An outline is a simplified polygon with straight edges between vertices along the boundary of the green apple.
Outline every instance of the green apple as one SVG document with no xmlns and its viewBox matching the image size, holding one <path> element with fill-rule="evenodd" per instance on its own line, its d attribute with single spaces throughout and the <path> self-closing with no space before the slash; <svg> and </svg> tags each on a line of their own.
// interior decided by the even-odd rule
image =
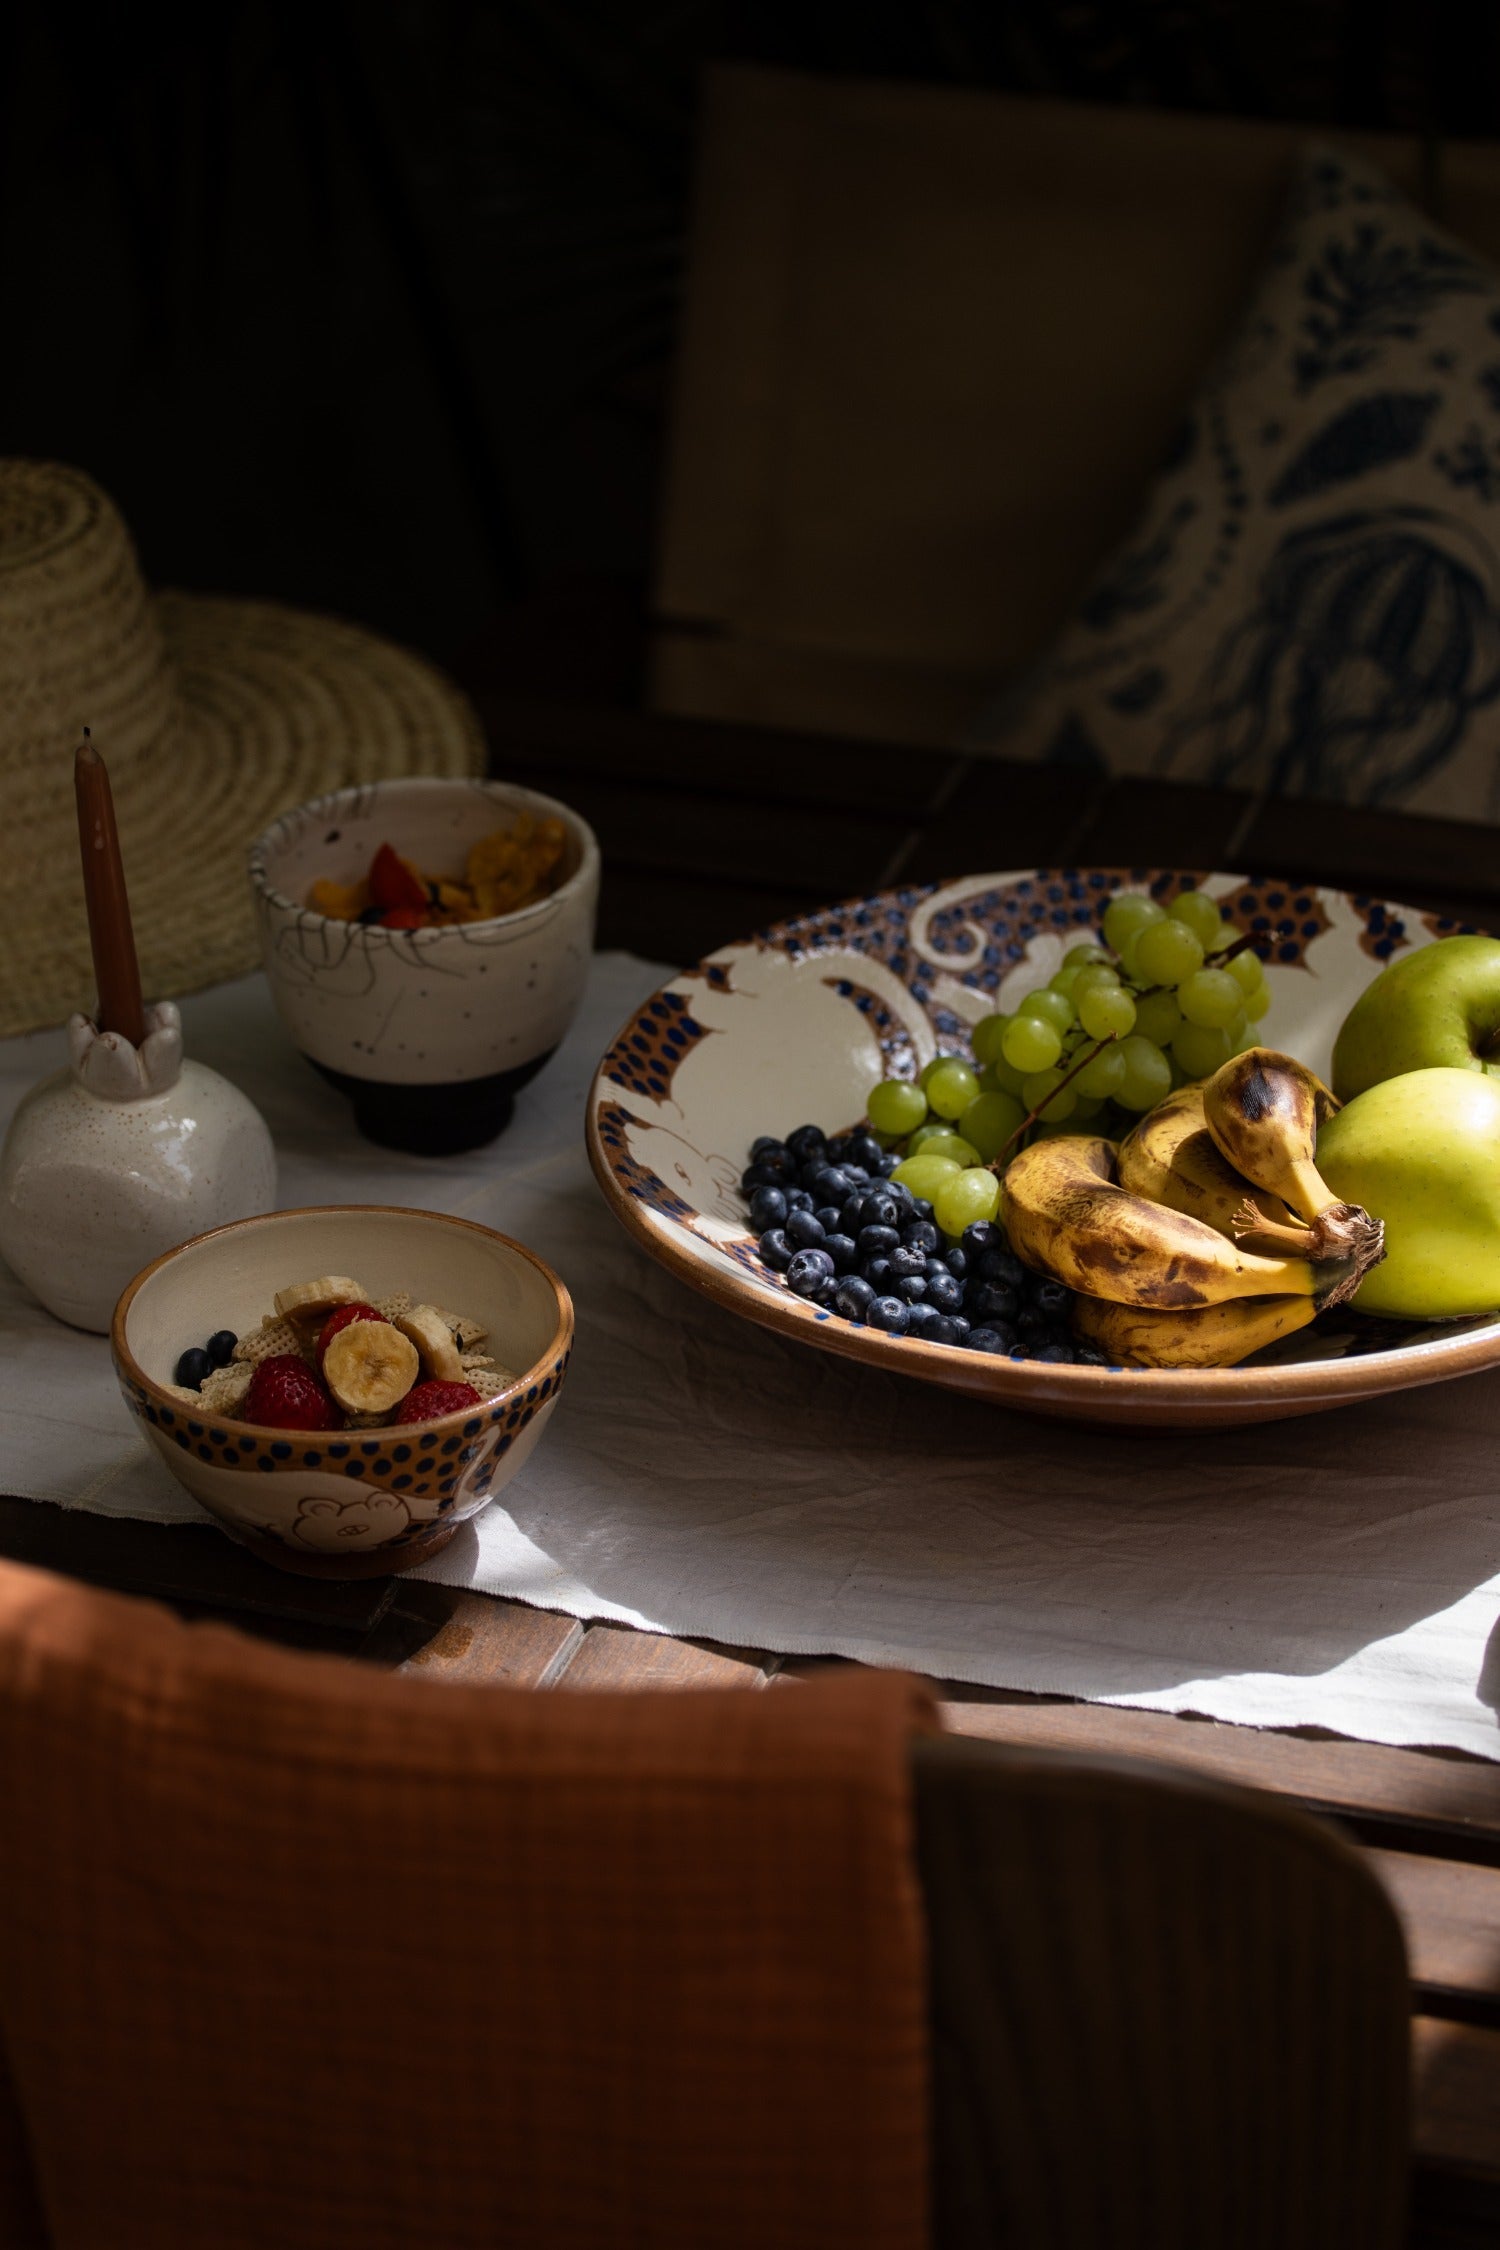
<svg viewBox="0 0 1500 2250">
<path fill-rule="evenodd" d="M 1429 1068 L 1380 1081 L 1328 1118 L 1317 1136 L 1317 1169 L 1334 1194 L 1364 1207 L 1386 1224 L 1386 1255 L 1364 1278 L 1353 1301 L 1361 1311 L 1411 1319 L 1456 1319 L 1500 1309 L 1500 1078 L 1462 1068 Z"/>
<path fill-rule="evenodd" d="M 1334 1049 L 1332 1086 L 1340 1101 L 1350 1100 L 1380 1081 L 1440 1066 L 1484 1071 L 1500 1077 L 1500 939 L 1479 935 L 1460 935 L 1428 943 L 1394 960 L 1369 985 L 1346 1017 Z"/>
</svg>

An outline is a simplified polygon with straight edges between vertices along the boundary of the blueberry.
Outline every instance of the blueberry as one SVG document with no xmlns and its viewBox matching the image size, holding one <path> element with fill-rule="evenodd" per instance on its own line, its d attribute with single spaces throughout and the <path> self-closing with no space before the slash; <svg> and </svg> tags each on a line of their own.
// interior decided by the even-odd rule
<svg viewBox="0 0 1500 2250">
<path fill-rule="evenodd" d="M 901 1299 L 891 1296 L 878 1296 L 870 1305 L 867 1317 L 870 1325 L 884 1332 L 894 1335 L 901 1335 L 907 1332 L 909 1324 L 909 1308 Z"/>
<path fill-rule="evenodd" d="M 997 1282 L 981 1280 L 968 1283 L 965 1295 L 966 1304 L 973 1318 L 988 1323 L 995 1320 L 1012 1321 L 1019 1310 L 1020 1298 L 1015 1290 Z"/>
<path fill-rule="evenodd" d="M 795 1167 L 788 1165 L 779 1165 L 768 1159 L 760 1159 L 748 1166 L 741 1176 L 740 1184 L 741 1192 L 747 1196 L 762 1185 L 783 1186 L 790 1184 L 795 1179 Z"/>
<path fill-rule="evenodd" d="M 1072 1364 L 1075 1360 L 1075 1352 L 1073 1346 L 1065 1340 L 1048 1341 L 1032 1355 L 1039 1362 L 1049 1364 Z"/>
<path fill-rule="evenodd" d="M 971 1324 L 968 1318 L 962 1314 L 945 1315 L 957 1333 L 957 1341 L 962 1344 L 967 1344 L 971 1331 Z"/>
<path fill-rule="evenodd" d="M 1003 1354 L 1010 1349 L 1009 1338 L 988 1325 L 971 1328 L 967 1341 L 969 1349 L 988 1354 Z"/>
<path fill-rule="evenodd" d="M 845 1319 L 864 1322 L 877 1293 L 867 1280 L 852 1274 L 843 1277 L 836 1286 L 834 1297 L 834 1307 Z"/>
<path fill-rule="evenodd" d="M 840 1230 L 842 1215 L 840 1206 L 827 1203 L 815 1206 L 813 1215 L 823 1228 L 825 1234 Z"/>
<path fill-rule="evenodd" d="M 785 1229 L 788 1240 L 799 1248 L 815 1247 L 823 1242 L 827 1231 L 820 1220 L 812 1211 L 799 1208 L 789 1212 Z"/>
<path fill-rule="evenodd" d="M 984 1280 L 996 1282 L 1015 1290 L 1022 1288 L 1027 1271 L 1008 1249 L 993 1246 L 980 1254 L 978 1265 L 979 1274 Z"/>
<path fill-rule="evenodd" d="M 924 1249 L 903 1243 L 888 1253 L 893 1273 L 899 1278 L 910 1276 L 922 1276 L 925 1280 L 926 1266 L 926 1254 Z"/>
<path fill-rule="evenodd" d="M 864 1208 L 865 1198 L 862 1191 L 856 1191 L 843 1205 L 840 1214 L 840 1230 L 857 1238 L 864 1224 Z"/>
<path fill-rule="evenodd" d="M 1046 1315 L 1033 1302 L 1022 1305 L 1013 1322 L 1019 1338 L 1035 1343 L 1046 1340 L 1050 1334 L 1052 1325 Z"/>
<path fill-rule="evenodd" d="M 950 1274 L 940 1271 L 927 1277 L 926 1299 L 942 1314 L 951 1315 L 959 1312 L 963 1303 L 963 1292 L 961 1283 Z"/>
<path fill-rule="evenodd" d="M 174 1372 L 174 1379 L 178 1385 L 197 1391 L 212 1371 L 213 1364 L 207 1352 L 199 1347 L 192 1347 L 182 1352 Z"/>
<path fill-rule="evenodd" d="M 785 1145 L 798 1164 L 804 1164 L 815 1154 L 826 1159 L 827 1142 L 826 1137 L 820 1128 L 812 1124 L 803 1124 L 786 1136 Z"/>
<path fill-rule="evenodd" d="M 841 1164 L 848 1151 L 851 1135 L 836 1135 L 828 1138 L 827 1142 L 828 1160 L 834 1164 Z"/>
<path fill-rule="evenodd" d="M 896 1278 L 892 1271 L 888 1255 L 877 1254 L 862 1263 L 861 1270 L 863 1276 L 878 1293 L 887 1293 L 893 1288 Z"/>
<path fill-rule="evenodd" d="M 948 1271 L 961 1281 L 966 1279 L 969 1271 L 970 1263 L 969 1255 L 960 1245 L 947 1251 L 945 1255 L 945 1261 Z"/>
<path fill-rule="evenodd" d="M 762 1234 L 758 1243 L 758 1251 L 763 1262 L 773 1271 L 784 1272 L 789 1265 L 794 1254 L 794 1248 L 783 1229 L 774 1228 Z"/>
<path fill-rule="evenodd" d="M 938 1228 L 929 1220 L 913 1220 L 902 1229 L 902 1241 L 907 1246 L 927 1254 L 935 1253 L 941 1248 L 942 1238 Z"/>
<path fill-rule="evenodd" d="M 810 1248 L 797 1251 L 786 1271 L 788 1286 L 799 1296 L 820 1302 L 832 1297 L 834 1286 L 834 1269 L 832 1260 L 824 1250 Z"/>
<path fill-rule="evenodd" d="M 869 1185 L 870 1175 L 869 1170 L 864 1166 L 845 1160 L 838 1168 L 842 1170 L 849 1181 L 856 1187 L 863 1187 Z"/>
<path fill-rule="evenodd" d="M 214 1333 L 207 1340 L 206 1349 L 209 1360 L 215 1368 L 223 1367 L 230 1361 L 238 1340 L 234 1332 L 224 1329 Z"/>
<path fill-rule="evenodd" d="M 865 1225 L 876 1225 L 896 1230 L 901 1222 L 904 1206 L 888 1189 L 874 1191 L 865 1198 L 864 1217 Z"/>
<path fill-rule="evenodd" d="M 813 1198 L 809 1192 L 799 1187 L 792 1187 L 785 1190 L 788 1212 L 799 1209 L 809 1211 L 813 1210 Z"/>
<path fill-rule="evenodd" d="M 854 1184 L 846 1173 L 838 1166 L 824 1166 L 806 1183 L 820 1201 L 841 1204 Z"/>
<path fill-rule="evenodd" d="M 1032 1291 L 1032 1299 L 1038 1310 L 1054 1321 L 1066 1316 L 1071 1300 L 1071 1293 L 1065 1285 L 1055 1280 L 1049 1279 L 1042 1282 Z"/>
<path fill-rule="evenodd" d="M 859 1132 L 851 1136 L 844 1158 L 845 1163 L 853 1163 L 865 1168 L 867 1172 L 877 1170 L 885 1153 L 871 1134 Z"/>
<path fill-rule="evenodd" d="M 851 1237 L 836 1231 L 826 1233 L 823 1249 L 832 1260 L 835 1272 L 842 1275 L 853 1273 L 858 1263 L 857 1246 Z"/>
<path fill-rule="evenodd" d="M 903 1159 L 898 1151 L 892 1151 L 884 1155 L 877 1170 L 882 1177 L 889 1179 L 891 1174 L 898 1168 Z"/>
<path fill-rule="evenodd" d="M 953 1319 L 937 1311 L 929 1320 L 924 1330 L 924 1341 L 948 1345 L 956 1345 L 961 1341 L 959 1328 Z"/>
<path fill-rule="evenodd" d="M 961 1239 L 961 1246 L 971 1257 L 976 1258 L 982 1253 L 993 1248 L 1003 1250 L 1007 1247 L 1001 1228 L 994 1221 L 978 1221 L 970 1224 L 965 1230 Z"/>
<path fill-rule="evenodd" d="M 788 1214 L 788 1207 L 785 1195 L 779 1187 L 763 1184 L 755 1188 L 751 1195 L 749 1208 L 752 1225 L 759 1231 L 783 1225 Z"/>
<path fill-rule="evenodd" d="M 760 1135 L 753 1141 L 750 1151 L 751 1162 L 757 1161 L 765 1155 L 783 1151 L 785 1144 L 772 1135 Z"/>
<path fill-rule="evenodd" d="M 893 1226 L 877 1224 L 867 1224 L 861 1230 L 857 1239 L 862 1257 L 867 1258 L 880 1254 L 889 1254 L 900 1246 L 900 1237 Z"/>
<path fill-rule="evenodd" d="M 928 1285 L 924 1274 L 908 1274 L 897 1278 L 895 1282 L 895 1293 L 910 1304 L 923 1300 L 928 1292 Z"/>
<path fill-rule="evenodd" d="M 930 1200 L 914 1196 L 911 1203 L 911 1217 L 918 1221 L 932 1221 L 934 1217 L 934 1208 Z"/>
<path fill-rule="evenodd" d="M 902 1212 L 911 1215 L 914 1200 L 910 1189 L 901 1181 L 888 1177 L 878 1186 L 878 1191 L 890 1197 Z"/>
<path fill-rule="evenodd" d="M 922 1299 L 908 1302 L 908 1336 L 912 1338 L 927 1338 L 932 1322 L 939 1317 Z"/>
</svg>

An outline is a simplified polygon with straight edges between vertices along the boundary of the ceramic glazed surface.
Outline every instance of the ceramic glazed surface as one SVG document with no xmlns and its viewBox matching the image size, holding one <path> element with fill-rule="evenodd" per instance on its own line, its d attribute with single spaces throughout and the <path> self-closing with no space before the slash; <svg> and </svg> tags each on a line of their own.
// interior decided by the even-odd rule
<svg viewBox="0 0 1500 2250">
<path fill-rule="evenodd" d="M 392 1086 L 449 1085 L 513 1074 L 553 1051 L 576 1013 L 591 956 L 599 880 L 598 848 L 589 826 L 559 801 L 498 781 L 399 780 L 338 792 L 286 813 L 251 849 L 250 874 L 266 967 L 277 1008 L 296 1046 L 320 1065 L 343 1076 Z M 383 841 L 431 873 L 461 871 L 469 846 L 520 811 L 561 820 L 569 833 L 568 876 L 552 895 L 510 916 L 443 929 L 403 931 L 331 920 L 301 905 L 315 879 L 358 882 Z"/>
<path fill-rule="evenodd" d="M 861 1117 L 868 1088 L 882 1075 L 913 1075 L 938 1051 L 967 1051 L 969 1027 L 1047 979 L 1083 932 L 1093 933 L 1114 890 L 1148 888 L 1161 900 L 1199 883 L 1238 928 L 1258 934 L 1274 999 L 1259 1034 L 1328 1076 L 1335 1033 L 1353 1000 L 1389 958 L 1459 927 L 1437 916 L 1316 887 L 1178 871 L 1096 869 L 987 874 L 846 903 L 781 925 L 719 952 L 657 993 L 624 1028 L 599 1067 L 590 1096 L 588 1135 L 594 1171 L 619 1218 L 653 1256 L 730 1309 L 812 1344 L 1032 1412 L 1133 1426 L 1229 1424 L 1291 1416 L 1500 1364 L 1500 1319 L 1436 1328 L 1356 1321 L 1304 1331 L 1251 1364 L 1223 1371 L 1087 1369 L 983 1357 L 958 1348 L 886 1337 L 798 1299 L 756 1256 L 737 1182 L 754 1136 L 810 1121 L 840 1131 Z"/>
<path fill-rule="evenodd" d="M 201 1236 L 148 1267 L 120 1298 L 111 1335 L 124 1400 L 172 1474 L 229 1533 L 286 1568 L 321 1575 L 361 1575 L 407 1568 L 436 1550 L 509 1481 L 537 1443 L 561 1391 L 571 1349 L 573 1318 L 568 1292 L 541 1259 L 506 1237 L 466 1221 L 421 1211 L 351 1206 L 275 1213 Z M 280 1432 L 201 1412 L 167 1390 L 179 1353 L 221 1327 L 245 1334 L 270 1310 L 276 1290 L 323 1273 L 349 1274 L 377 1298 L 399 1290 L 484 1322 L 493 1358 L 516 1373 L 508 1388 L 470 1413 L 400 1427 L 332 1433 Z"/>
</svg>

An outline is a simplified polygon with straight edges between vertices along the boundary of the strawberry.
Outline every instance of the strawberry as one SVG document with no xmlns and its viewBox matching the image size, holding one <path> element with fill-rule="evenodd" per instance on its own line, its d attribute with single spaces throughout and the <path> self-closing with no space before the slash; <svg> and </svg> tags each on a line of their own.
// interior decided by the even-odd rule
<svg viewBox="0 0 1500 2250">
<path fill-rule="evenodd" d="M 314 1355 L 320 1370 L 329 1344 L 340 1331 L 352 1323 L 362 1321 L 383 1321 L 386 1317 L 375 1307 L 366 1303 L 355 1303 L 340 1307 L 331 1314 L 323 1326 L 317 1338 Z"/>
<path fill-rule="evenodd" d="M 368 880 L 371 902 L 384 909 L 415 908 L 426 909 L 428 902 L 426 887 L 414 870 L 396 854 L 389 843 L 380 846 L 371 863 Z"/>
<path fill-rule="evenodd" d="M 477 1406 L 480 1402 L 479 1393 L 466 1383 L 427 1380 L 414 1386 L 401 1401 L 395 1413 L 394 1422 L 405 1424 L 433 1420 Z"/>
<path fill-rule="evenodd" d="M 257 1425 L 290 1430 L 325 1431 L 344 1427 L 343 1418 L 318 1376 L 300 1358 L 290 1353 L 271 1356 L 257 1365 L 238 1418 Z"/>
</svg>

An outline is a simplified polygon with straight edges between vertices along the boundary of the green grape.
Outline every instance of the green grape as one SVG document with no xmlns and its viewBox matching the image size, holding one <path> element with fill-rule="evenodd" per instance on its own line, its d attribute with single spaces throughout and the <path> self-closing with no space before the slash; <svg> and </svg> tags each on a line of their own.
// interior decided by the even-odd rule
<svg viewBox="0 0 1500 2250">
<path fill-rule="evenodd" d="M 1204 948 L 1191 928 L 1170 917 L 1143 930 L 1133 942 L 1132 959 L 1135 970 L 1142 982 L 1175 988 L 1203 965 Z"/>
<path fill-rule="evenodd" d="M 1179 895 L 1167 908 L 1170 918 L 1184 925 L 1198 939 L 1203 952 L 1211 950 L 1221 928 L 1220 911 L 1215 901 L 1196 890 L 1188 890 Z"/>
<path fill-rule="evenodd" d="M 1104 937 L 1115 952 L 1123 957 L 1131 940 L 1146 926 L 1165 918 L 1163 909 L 1145 894 L 1121 893 L 1110 901 L 1103 918 Z"/>
<path fill-rule="evenodd" d="M 1258 1036 L 1243 1010 L 1228 1028 L 1228 1035 L 1231 1041 L 1232 1053 L 1238 1054 L 1257 1044 Z"/>
<path fill-rule="evenodd" d="M 908 1156 L 915 1156 L 936 1136 L 952 1132 L 952 1127 L 945 1121 L 934 1117 L 929 1114 L 918 1128 L 914 1129 L 907 1138 L 904 1153 Z"/>
<path fill-rule="evenodd" d="M 1064 954 L 1063 967 L 1084 967 L 1107 964 L 1109 960 L 1107 950 L 1096 943 L 1087 942 L 1074 945 Z"/>
<path fill-rule="evenodd" d="M 1131 1032 L 1136 1022 L 1137 1011 L 1135 999 L 1121 987 L 1092 989 L 1085 995 L 1080 1007 L 1080 1017 L 1084 1030 L 1090 1039 L 1103 1039 L 1113 1034 L 1122 1036 Z"/>
<path fill-rule="evenodd" d="M 1125 1075 L 1125 1060 L 1119 1045 L 1104 1048 L 1080 1069 L 1073 1083 L 1082 1100 L 1107 1100 L 1116 1093 Z"/>
<path fill-rule="evenodd" d="M 1118 968 L 1113 964 L 1091 964 L 1081 970 L 1072 995 L 1075 1007 L 1080 1007 L 1085 995 L 1090 991 L 1118 989 L 1120 982 Z"/>
<path fill-rule="evenodd" d="M 1064 966 L 1050 979 L 1048 989 L 1072 1000 L 1081 970 L 1077 967 Z"/>
<path fill-rule="evenodd" d="M 1229 975 L 1234 977 L 1244 994 L 1249 995 L 1258 989 L 1264 980 L 1263 965 L 1253 949 L 1248 949 L 1222 965 Z"/>
<path fill-rule="evenodd" d="M 926 1095 L 931 1108 L 941 1118 L 955 1120 L 979 1093 L 978 1077 L 968 1063 L 950 1057 L 932 1076 L 927 1084 Z"/>
<path fill-rule="evenodd" d="M 1089 1122 L 1098 1116 L 1105 1106 L 1103 1099 L 1077 1095 L 1072 1115 L 1075 1123 Z M 1076 1095 L 1078 1081 L 1074 1080 L 1072 1089 Z"/>
<path fill-rule="evenodd" d="M 875 1086 L 867 1097 L 867 1114 L 870 1123 L 877 1133 L 897 1138 L 918 1128 L 926 1119 L 928 1106 L 925 1093 L 912 1083 L 900 1080 L 886 1080 Z"/>
<path fill-rule="evenodd" d="M 993 1013 L 980 1019 L 973 1028 L 971 1039 L 975 1062 L 982 1066 L 996 1064 L 1000 1058 L 1001 1042 L 1004 1031 L 1012 1019 L 1009 1014 Z"/>
<path fill-rule="evenodd" d="M 1268 985 L 1263 981 L 1259 986 L 1245 995 L 1243 1006 L 1248 1020 L 1252 1025 L 1260 1022 L 1269 1010 L 1272 996 Z"/>
<path fill-rule="evenodd" d="M 1168 1046 L 1184 1019 L 1175 994 L 1165 991 L 1158 991 L 1139 996 L 1136 1005 L 1136 1031 L 1154 1045 L 1164 1048 Z"/>
<path fill-rule="evenodd" d="M 1188 1021 L 1182 1027 L 1173 1041 L 1172 1052 L 1189 1081 L 1208 1078 L 1230 1058 L 1231 1041 L 1227 1030 L 1221 1027 L 1207 1027 Z"/>
<path fill-rule="evenodd" d="M 938 1192 L 948 1181 L 958 1179 L 963 1168 L 948 1157 L 920 1155 L 906 1158 L 891 1176 L 909 1189 L 914 1197 L 934 1200 Z"/>
<path fill-rule="evenodd" d="M 1238 983 L 1227 971 L 1203 968 L 1188 977 L 1178 989 L 1178 1003 L 1188 1024 L 1204 1028 L 1222 1029 L 1228 1026 L 1239 1012 L 1244 996 Z"/>
<path fill-rule="evenodd" d="M 982 1093 L 1003 1092 L 1018 1096 L 1026 1073 L 1018 1070 L 1001 1056 L 996 1061 L 988 1065 L 978 1074 Z"/>
<path fill-rule="evenodd" d="M 1001 1193 L 1000 1181 L 986 1168 L 965 1171 L 941 1187 L 933 1198 L 935 1222 L 945 1235 L 955 1239 L 962 1236 L 968 1226 L 982 1220 L 993 1220 L 999 1209 Z"/>
<path fill-rule="evenodd" d="M 1050 1024 L 1060 1033 L 1064 1032 L 1075 1022 L 1075 1010 L 1071 1000 L 1059 992 L 1043 987 L 1027 995 L 1021 1002 L 1019 1014 Z"/>
<path fill-rule="evenodd" d="M 908 1143 L 908 1156 L 933 1156 L 949 1159 L 965 1169 L 981 1162 L 979 1150 L 965 1137 L 949 1126 L 940 1126 L 934 1130 L 920 1134 L 920 1148 Z"/>
<path fill-rule="evenodd" d="M 1029 1014 L 1019 1014 L 1007 1028 L 1002 1045 L 1003 1059 L 1017 1070 L 1027 1074 L 1051 1068 L 1057 1061 L 1062 1051 L 1061 1033 L 1050 1022 Z"/>
<path fill-rule="evenodd" d="M 1071 1115 L 1078 1099 L 1072 1083 L 1058 1091 L 1063 1074 L 1055 1068 L 1036 1073 L 1026 1080 L 1021 1097 L 1027 1111 L 1042 1114 L 1051 1122 L 1056 1122 Z"/>
<path fill-rule="evenodd" d="M 960 1123 L 962 1138 L 973 1146 L 984 1164 L 993 1161 L 1022 1124 L 1025 1112 L 1020 1101 L 1009 1092 L 982 1092 L 978 1098 L 963 1114 Z"/>
<path fill-rule="evenodd" d="M 1114 1098 L 1125 1109 L 1136 1112 L 1149 1110 L 1162 1100 L 1171 1089 L 1171 1068 L 1165 1053 L 1138 1033 L 1122 1041 L 1118 1050 L 1124 1061 L 1124 1072 Z"/>
</svg>

